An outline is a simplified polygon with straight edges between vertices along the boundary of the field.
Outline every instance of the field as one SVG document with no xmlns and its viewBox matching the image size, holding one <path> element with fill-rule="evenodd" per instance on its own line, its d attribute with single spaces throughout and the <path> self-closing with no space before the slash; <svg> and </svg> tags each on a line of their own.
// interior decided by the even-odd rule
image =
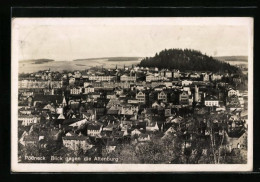
<svg viewBox="0 0 260 182">
<path fill-rule="evenodd" d="M 19 73 L 26 73 L 35 72 L 41 70 L 45 70 L 50 68 L 53 71 L 61 71 L 66 70 L 70 71 L 77 70 L 83 70 L 91 67 L 98 66 L 102 66 L 105 68 L 113 68 L 117 65 L 118 68 L 125 66 L 129 66 L 138 64 L 140 62 L 141 58 L 133 57 L 123 57 L 121 62 L 119 57 L 116 58 L 102 58 L 84 59 L 80 59 L 72 61 L 56 61 L 44 62 L 40 64 L 36 64 L 33 62 L 27 62 L 23 61 L 19 62 Z"/>
</svg>

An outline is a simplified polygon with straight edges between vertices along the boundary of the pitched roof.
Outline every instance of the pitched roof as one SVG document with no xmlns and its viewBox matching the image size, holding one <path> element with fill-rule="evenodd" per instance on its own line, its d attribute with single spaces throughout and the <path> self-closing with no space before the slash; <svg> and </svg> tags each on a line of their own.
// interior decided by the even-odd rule
<svg viewBox="0 0 260 182">
<path fill-rule="evenodd" d="M 118 114 L 119 110 L 115 110 L 109 109 L 107 112 L 107 114 Z"/>
<path fill-rule="evenodd" d="M 209 95 L 205 97 L 205 100 L 218 100 L 216 96 L 210 95 Z"/>
<path fill-rule="evenodd" d="M 83 135 L 79 136 L 80 135 L 76 136 L 78 135 L 74 135 L 72 136 L 65 136 L 61 138 L 64 140 L 82 140 L 80 141 L 85 140 L 89 142 L 89 137 Z"/>
<path fill-rule="evenodd" d="M 61 95 L 49 95 L 35 94 L 34 98 L 32 99 L 35 101 L 47 102 L 50 101 L 52 103 L 56 103 L 57 100 L 57 103 L 62 103 L 63 99 L 63 96 Z"/>
<path fill-rule="evenodd" d="M 80 120 L 79 118 L 68 118 L 70 119 L 65 119 L 62 124 L 65 125 L 69 125 L 76 122 Z"/>
<path fill-rule="evenodd" d="M 99 125 L 88 125 L 87 128 L 87 130 L 100 130 L 101 126 Z"/>
</svg>

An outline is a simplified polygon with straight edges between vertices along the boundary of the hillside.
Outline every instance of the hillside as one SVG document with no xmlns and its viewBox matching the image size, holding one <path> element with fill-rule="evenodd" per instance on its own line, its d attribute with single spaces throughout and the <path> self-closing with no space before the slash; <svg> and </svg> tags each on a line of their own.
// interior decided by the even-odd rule
<svg viewBox="0 0 260 182">
<path fill-rule="evenodd" d="M 26 63 L 37 64 L 41 64 L 54 61 L 55 60 L 49 59 L 34 59 L 30 60 L 23 60 L 19 62 L 22 63 Z"/>
<path fill-rule="evenodd" d="M 239 69 L 235 67 L 230 65 L 231 64 L 212 58 L 214 57 L 208 56 L 203 54 L 199 51 L 187 49 L 181 50 L 183 49 L 170 49 L 166 50 L 166 49 L 157 54 L 153 57 L 148 58 L 144 58 L 140 63 L 139 66 L 148 67 L 157 67 L 161 69 L 163 68 L 174 69 L 178 69 L 181 71 L 189 70 L 194 71 L 205 71 L 220 72 L 239 73 L 240 71 Z"/>
<path fill-rule="evenodd" d="M 103 57 L 99 58 L 94 58 L 78 59 L 72 61 L 81 61 L 96 60 L 100 60 L 104 59 L 108 61 L 137 61 L 141 58 L 139 57 Z"/>
<path fill-rule="evenodd" d="M 222 56 L 218 57 L 213 57 L 216 59 L 222 61 L 235 61 L 248 62 L 248 57 L 246 56 Z"/>
</svg>

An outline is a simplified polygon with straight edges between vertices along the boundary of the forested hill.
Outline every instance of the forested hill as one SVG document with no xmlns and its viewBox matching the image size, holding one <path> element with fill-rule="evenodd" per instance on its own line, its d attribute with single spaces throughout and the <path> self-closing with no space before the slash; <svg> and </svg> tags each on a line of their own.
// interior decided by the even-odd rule
<svg viewBox="0 0 260 182">
<path fill-rule="evenodd" d="M 166 50 L 166 49 L 157 54 L 153 57 L 147 58 L 147 57 L 142 60 L 139 65 L 139 66 L 146 67 L 152 67 L 174 69 L 178 69 L 181 71 L 189 70 L 196 71 L 204 71 L 221 72 L 238 73 L 241 71 L 236 67 L 232 66 L 229 64 L 225 62 L 217 60 L 210 56 L 205 55 L 200 52 L 195 50 L 185 49 L 170 49 Z"/>
</svg>

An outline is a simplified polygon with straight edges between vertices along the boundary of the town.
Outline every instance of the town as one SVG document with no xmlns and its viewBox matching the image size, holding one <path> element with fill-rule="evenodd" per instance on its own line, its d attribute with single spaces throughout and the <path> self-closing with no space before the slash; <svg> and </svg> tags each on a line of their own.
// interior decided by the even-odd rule
<svg viewBox="0 0 260 182">
<path fill-rule="evenodd" d="M 109 68 L 93 67 L 80 71 L 76 70 L 72 72 L 66 71 L 60 72 L 49 69 L 31 73 L 20 73 L 18 87 L 18 112 L 19 162 L 25 163 L 30 162 L 55 162 L 124 163 L 167 163 L 174 164 L 243 163 L 247 163 L 247 147 L 248 103 L 247 80 L 240 75 L 229 73 L 193 71 L 182 71 L 175 69 L 159 69 L 155 67 L 142 67 L 137 65 Z M 29 156 L 40 157 L 47 160 L 28 160 Z"/>
</svg>

